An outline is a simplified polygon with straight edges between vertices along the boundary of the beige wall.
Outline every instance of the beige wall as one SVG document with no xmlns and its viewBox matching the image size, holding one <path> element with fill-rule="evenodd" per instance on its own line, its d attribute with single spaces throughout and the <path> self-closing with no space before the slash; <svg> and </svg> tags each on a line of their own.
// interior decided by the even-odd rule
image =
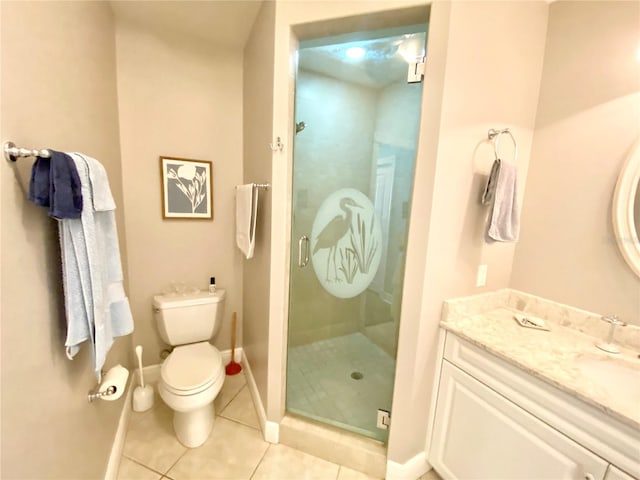
<svg viewBox="0 0 640 480">
<path fill-rule="evenodd" d="M 64 353 L 65 325 L 56 221 L 47 217 L 45 210 L 26 201 L 26 192 L 33 159 L 21 159 L 16 164 L 0 161 L 2 198 L 1 303 L 2 326 L 1 345 L 1 418 L 2 478 L 100 478 L 104 476 L 123 401 L 88 403 L 86 395 L 96 384 L 86 344 L 74 361 L 68 361 Z M 117 215 L 123 258 L 125 254 L 116 88 L 113 22 L 108 5 L 102 2 L 4 2 L 0 4 L 2 23 L 0 137 L 28 148 L 52 148 L 64 151 L 82 151 L 100 160 L 106 167 L 118 208 Z M 131 346 L 130 336 L 118 340 L 108 357 L 106 367 L 126 362 Z"/>
<path fill-rule="evenodd" d="M 272 140 L 274 30 L 275 3 L 266 1 L 261 8 L 244 51 L 243 104 L 243 143 L 244 147 L 243 170 L 243 183 L 271 182 L 272 152 L 267 147 Z M 266 406 L 268 388 L 269 324 L 269 296 L 270 288 L 269 279 L 271 263 L 271 209 L 273 188 L 266 191 L 260 190 L 255 252 L 252 259 L 243 261 L 243 348 L 252 370 L 262 402 Z"/>
<path fill-rule="evenodd" d="M 242 318 L 242 267 L 240 251 L 235 247 L 235 185 L 242 183 L 242 51 L 229 49 L 221 50 L 200 40 L 170 35 L 159 37 L 137 25 L 118 20 L 116 31 L 118 95 L 122 150 L 124 199 L 127 216 L 127 241 L 129 252 L 130 298 L 136 325 L 134 343 L 144 345 L 144 362 L 156 364 L 161 361 L 159 354 L 164 345 L 158 335 L 151 308 L 152 296 L 159 293 L 173 281 L 182 281 L 200 288 L 207 288 L 210 276 L 215 276 L 218 286 L 226 289 L 227 295 L 223 325 L 213 343 L 220 349 L 230 349 L 230 320 L 233 310 Z M 214 220 L 162 220 L 159 155 L 213 161 Z"/>
<path fill-rule="evenodd" d="M 626 156 L 640 134 L 640 62 L 637 58 L 640 23 L 640 2 L 577 2 L 561 1 L 550 5 L 548 34 L 530 173 L 523 207 L 521 240 L 516 249 L 511 283 L 512 287 L 601 314 L 617 314 L 623 321 L 640 324 L 640 281 L 626 264 L 614 241 L 611 219 L 611 203 L 616 180 Z"/>
<path fill-rule="evenodd" d="M 544 2 L 461 2 L 433 4 L 429 33 L 427 73 L 410 228 L 408 257 L 419 261 L 415 251 L 422 243 L 427 245 L 423 271 L 408 259 L 399 340 L 399 347 L 388 458 L 402 464 L 421 451 L 427 436 L 427 417 L 430 406 L 439 319 L 443 300 L 482 291 L 475 287 L 476 269 L 482 262 L 489 265 L 488 290 L 508 286 L 514 244 L 485 244 L 484 233 L 487 210 L 479 204 L 480 193 L 493 159 L 493 150 L 484 142 L 489 128 L 511 127 L 518 141 L 519 187 L 525 184 L 538 95 L 548 7 Z M 406 301 L 415 288 L 421 289 L 421 305 L 418 309 Z"/>
</svg>

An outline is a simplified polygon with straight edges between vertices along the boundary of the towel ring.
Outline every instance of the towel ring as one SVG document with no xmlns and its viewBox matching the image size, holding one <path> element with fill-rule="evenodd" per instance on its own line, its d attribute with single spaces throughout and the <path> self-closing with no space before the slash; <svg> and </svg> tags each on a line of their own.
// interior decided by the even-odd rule
<svg viewBox="0 0 640 480">
<path fill-rule="evenodd" d="M 517 144 L 515 138 L 508 128 L 501 130 L 497 130 L 492 128 L 488 132 L 488 139 L 493 141 L 495 159 L 497 160 L 500 159 L 499 152 L 499 140 L 501 135 L 505 134 L 509 135 L 513 143 L 514 147 L 514 156 L 513 161 L 516 162 L 518 149 Z"/>
</svg>

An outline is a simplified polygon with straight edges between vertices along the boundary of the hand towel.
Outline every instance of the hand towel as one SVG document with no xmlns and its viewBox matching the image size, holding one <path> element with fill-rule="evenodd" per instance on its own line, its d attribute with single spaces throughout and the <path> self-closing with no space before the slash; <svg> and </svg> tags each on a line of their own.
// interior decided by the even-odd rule
<svg viewBox="0 0 640 480">
<path fill-rule="evenodd" d="M 500 165 L 498 179 L 496 186 L 490 225 L 488 231 L 488 236 L 494 240 L 504 242 L 514 242 L 518 240 L 519 234 L 519 214 L 517 202 L 517 169 L 516 165 L 503 161 Z"/>
<path fill-rule="evenodd" d="M 501 161 L 497 158 L 493 163 L 482 198 L 482 205 L 490 205 L 493 201 L 495 194 L 496 186 L 500 170 Z"/>
<path fill-rule="evenodd" d="M 66 153 L 50 150 L 51 158 L 37 157 L 32 168 L 29 188 L 28 199 L 38 205 L 49 208 L 48 215 L 56 219 L 69 218 L 80 218 L 83 205 L 82 188 L 79 176 L 74 162 Z"/>
<path fill-rule="evenodd" d="M 239 248 L 248 259 L 252 258 L 254 252 L 255 242 L 255 234 L 258 200 L 258 193 L 252 184 L 241 185 L 236 187 L 236 241 Z"/>
<path fill-rule="evenodd" d="M 65 343 L 68 357 L 72 358 L 79 350 L 82 343 L 90 341 L 96 377 L 101 382 L 101 370 L 115 338 L 133 332 L 133 320 L 128 300 L 124 291 L 120 256 L 114 210 L 115 206 L 104 167 L 95 159 L 78 153 L 71 153 L 82 182 L 82 191 L 86 202 L 80 219 L 62 219 L 59 227 L 63 265 L 63 281 L 67 322 L 67 337 Z"/>
</svg>

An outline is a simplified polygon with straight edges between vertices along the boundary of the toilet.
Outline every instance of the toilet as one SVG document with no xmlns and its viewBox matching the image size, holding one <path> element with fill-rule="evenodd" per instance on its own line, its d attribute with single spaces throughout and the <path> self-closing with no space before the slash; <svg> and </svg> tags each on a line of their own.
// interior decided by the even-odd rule
<svg viewBox="0 0 640 480">
<path fill-rule="evenodd" d="M 225 295 L 225 291 L 219 288 L 215 293 L 201 292 L 184 295 L 173 294 L 153 296 L 154 314 L 161 338 L 168 344 L 175 347 L 162 364 L 158 391 L 163 401 L 174 411 L 173 424 L 177 439 L 186 447 L 193 448 L 200 446 L 207 440 L 213 427 L 215 415 L 213 402 L 222 387 L 225 377 L 225 371 L 221 354 L 209 341 L 219 330 L 222 323 Z"/>
</svg>

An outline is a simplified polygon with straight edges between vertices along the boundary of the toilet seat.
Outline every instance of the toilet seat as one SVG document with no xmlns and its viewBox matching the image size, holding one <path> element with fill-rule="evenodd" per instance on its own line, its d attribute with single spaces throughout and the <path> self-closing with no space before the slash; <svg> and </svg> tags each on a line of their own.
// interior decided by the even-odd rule
<svg viewBox="0 0 640 480">
<path fill-rule="evenodd" d="M 207 389 L 217 382 L 224 373 L 224 368 L 220 352 L 208 342 L 200 342 L 176 347 L 163 363 L 161 369 L 161 378 L 166 390 L 176 395 L 194 395 Z"/>
</svg>

